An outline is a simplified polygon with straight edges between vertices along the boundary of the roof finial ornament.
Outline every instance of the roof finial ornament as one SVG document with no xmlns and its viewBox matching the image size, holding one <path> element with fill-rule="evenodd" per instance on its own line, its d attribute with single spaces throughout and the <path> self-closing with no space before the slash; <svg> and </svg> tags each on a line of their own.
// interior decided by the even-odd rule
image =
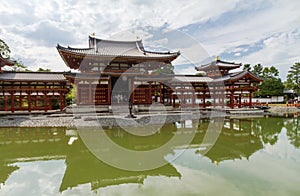
<svg viewBox="0 0 300 196">
<path fill-rule="evenodd" d="M 218 54 L 216 57 L 216 61 L 219 61 L 220 60 Z"/>
<path fill-rule="evenodd" d="M 138 36 L 135 37 L 137 38 L 135 39 L 140 40 L 140 37 Z"/>
<path fill-rule="evenodd" d="M 91 33 L 91 36 L 94 37 L 95 37 L 95 32 Z"/>
</svg>

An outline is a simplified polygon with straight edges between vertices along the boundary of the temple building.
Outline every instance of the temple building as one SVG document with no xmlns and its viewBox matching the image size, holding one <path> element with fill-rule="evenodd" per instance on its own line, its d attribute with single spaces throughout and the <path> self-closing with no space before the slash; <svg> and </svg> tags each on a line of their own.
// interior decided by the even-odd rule
<svg viewBox="0 0 300 196">
<path fill-rule="evenodd" d="M 33 110 L 42 110 L 46 112 L 53 109 L 59 109 L 62 111 L 66 106 L 66 96 L 69 91 L 68 82 L 63 73 L 53 72 L 11 72 L 3 71 L 2 67 L 6 66 L 11 66 L 15 65 L 15 62 L 8 59 L 4 58 L 0 54 L 0 85 L 1 83 L 0 92 L 0 111 L 9 111 L 13 112 L 18 111 L 26 111 L 30 112 Z"/>
<path fill-rule="evenodd" d="M 78 106 L 83 105 L 98 105 L 106 107 L 124 102 L 140 106 L 145 106 L 150 105 L 154 102 L 158 102 L 175 108 L 180 106 L 191 107 L 205 107 L 210 105 L 223 107 L 228 106 L 231 108 L 238 107 L 252 107 L 252 93 L 258 90 L 256 83 L 260 83 L 263 80 L 248 71 L 242 71 L 232 72 L 231 70 L 239 68 L 242 64 L 227 62 L 217 59 L 210 63 L 195 68 L 198 71 L 206 72 L 206 76 L 190 75 L 179 75 L 167 73 L 157 74 L 156 70 L 167 68 L 180 54 L 180 52 L 157 52 L 145 50 L 141 40 L 133 41 L 116 41 L 99 39 L 93 36 L 89 36 L 89 48 L 80 48 L 64 47 L 58 44 L 57 49 L 63 60 L 68 67 L 79 72 L 75 75 L 67 77 L 76 86 L 77 92 L 76 98 Z M 243 102 L 242 101 L 245 97 L 247 97 L 247 101 Z"/>
<path fill-rule="evenodd" d="M 225 94 L 217 101 L 221 102 L 222 106 L 226 105 L 225 99 L 229 101 L 227 105 L 231 108 L 238 107 L 244 107 L 246 106 L 252 108 L 252 93 L 258 90 L 258 84 L 263 81 L 261 78 L 246 70 L 233 72 L 230 71 L 241 67 L 242 65 L 241 63 L 227 62 L 220 60 L 217 56 L 216 60 L 210 63 L 196 67 L 196 71 L 205 71 L 208 77 L 212 78 L 211 83 L 220 84 L 218 85 L 211 85 L 216 87 L 221 86 L 222 90 Z M 245 100 L 243 103 L 241 98 L 248 98 Z"/>
<path fill-rule="evenodd" d="M 57 49 L 65 64 L 74 72 L 14 72 L 1 70 L 5 66 L 12 66 L 16 63 L 0 55 L 0 111 L 25 111 L 42 110 L 46 112 L 55 109 L 63 110 L 66 106 L 66 96 L 70 89 L 70 82 L 76 87 L 76 103 L 77 107 L 88 106 L 96 106 L 104 111 L 109 111 L 112 106 L 130 105 L 139 108 L 146 108 L 156 103 L 163 104 L 172 110 L 176 108 L 217 107 L 227 108 L 246 107 L 253 108 L 252 93 L 258 90 L 258 84 L 263 80 L 248 71 L 233 71 L 243 64 L 223 61 L 218 58 L 210 63 L 196 67 L 195 75 L 182 75 L 174 74 L 172 62 L 180 56 L 180 52 L 159 52 L 146 50 L 141 40 L 131 41 L 116 41 L 99 39 L 94 36 L 89 36 L 87 48 L 74 48 L 57 45 Z M 197 75 L 196 70 L 206 74 Z"/>
<path fill-rule="evenodd" d="M 0 73 L 2 73 L 2 67 L 7 66 L 5 65 L 10 66 L 16 65 L 15 64 L 15 62 L 11 60 L 7 59 L 9 58 L 4 58 L 0 53 Z"/>
<path fill-rule="evenodd" d="M 68 78 L 75 84 L 77 91 L 77 105 L 110 105 L 113 103 L 130 102 L 134 104 L 151 104 L 153 95 L 159 96 L 159 101 L 163 103 L 164 99 L 170 96 L 166 92 L 166 86 L 161 82 L 171 80 L 173 76 L 159 76 L 150 74 L 153 70 L 161 68 L 169 64 L 179 56 L 180 52 L 155 52 L 145 50 L 141 40 L 135 41 L 118 41 L 104 40 L 89 36 L 89 48 L 76 48 L 57 46 L 58 51 L 67 66 L 80 72 L 74 76 Z"/>
</svg>

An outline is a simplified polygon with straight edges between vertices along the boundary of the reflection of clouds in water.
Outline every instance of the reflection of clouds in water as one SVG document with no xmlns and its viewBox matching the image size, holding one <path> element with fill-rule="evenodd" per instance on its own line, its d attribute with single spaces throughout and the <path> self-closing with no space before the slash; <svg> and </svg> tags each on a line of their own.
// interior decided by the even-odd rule
<svg viewBox="0 0 300 196">
<path fill-rule="evenodd" d="M 281 160 L 286 160 L 294 162 L 298 162 L 299 165 L 300 163 L 300 161 L 298 157 L 300 157 L 300 149 L 296 149 L 291 143 L 290 145 L 290 141 L 287 136 L 287 132 L 286 128 L 282 128 L 282 130 L 281 132 L 278 136 L 278 142 L 272 146 L 272 145 L 269 144 L 265 145 L 265 147 L 264 152 L 269 155 L 274 156 L 280 159 Z"/>
<path fill-rule="evenodd" d="M 17 165 L 20 169 L 12 173 L 1 189 L 1 194 L 6 195 L 20 195 L 24 196 L 29 195 L 56 195 L 59 191 L 60 184 L 62 180 L 64 172 L 66 168 L 64 160 L 49 160 L 47 161 L 21 162 L 16 163 L 12 165 Z"/>
<path fill-rule="evenodd" d="M 113 187 L 107 187 L 100 190 L 99 189 L 99 193 L 106 195 L 117 195 L 121 193 L 125 196 L 140 195 L 172 195 L 176 196 L 189 195 L 195 195 L 204 194 L 210 195 L 223 194 L 225 189 L 229 195 L 234 195 L 240 193 L 239 188 L 226 179 L 211 175 L 208 171 L 199 171 L 192 169 L 176 165 L 176 169 L 181 173 L 183 177 L 179 179 L 179 178 L 160 177 L 154 176 L 148 176 L 145 180 L 142 186 L 132 185 L 134 184 L 128 184 L 121 186 L 117 189 Z M 200 181 L 195 179 L 204 179 Z"/>
</svg>

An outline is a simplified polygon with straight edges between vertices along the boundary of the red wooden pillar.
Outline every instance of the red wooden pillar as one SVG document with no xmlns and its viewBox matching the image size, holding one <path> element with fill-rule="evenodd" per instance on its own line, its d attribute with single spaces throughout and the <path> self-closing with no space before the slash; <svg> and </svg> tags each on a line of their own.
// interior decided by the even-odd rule
<svg viewBox="0 0 300 196">
<path fill-rule="evenodd" d="M 63 91 L 62 100 L 62 108 L 63 110 L 66 106 L 66 95 L 65 91 Z"/>
<path fill-rule="evenodd" d="M 204 90 L 203 95 L 203 107 L 206 108 L 206 98 L 205 95 L 206 97 L 206 92 Z"/>
<path fill-rule="evenodd" d="M 15 110 L 14 105 L 14 99 L 15 99 L 14 95 L 14 91 L 11 91 L 11 111 L 13 114 Z"/>
<path fill-rule="evenodd" d="M 221 95 L 221 103 L 222 101 L 221 105 L 222 103 L 222 108 L 226 107 L 225 106 L 225 100 L 227 92 L 225 88 L 222 88 Z"/>
<path fill-rule="evenodd" d="M 216 105 L 216 87 L 213 87 L 213 107 L 217 106 Z"/>
<path fill-rule="evenodd" d="M 173 93 L 171 89 L 170 94 L 170 105 L 173 106 Z"/>
<path fill-rule="evenodd" d="M 249 93 L 249 108 L 252 108 L 252 91 L 249 91 L 250 95 Z"/>
<path fill-rule="evenodd" d="M 196 106 L 195 105 L 195 93 L 196 92 L 192 91 L 192 107 Z"/>
<path fill-rule="evenodd" d="M 93 84 L 89 83 L 89 103 L 87 104 L 92 104 L 93 103 L 92 96 L 92 85 Z"/>
<path fill-rule="evenodd" d="M 222 102 L 221 104 L 221 96 L 220 92 L 220 88 L 218 85 L 217 89 L 218 99 L 218 106 L 221 106 Z"/>
<path fill-rule="evenodd" d="M 51 110 L 53 109 L 52 105 L 53 101 L 53 95 L 47 96 L 48 100 L 47 98 L 48 104 L 48 109 Z"/>
<path fill-rule="evenodd" d="M 44 111 L 47 112 L 47 93 L 48 92 L 44 91 Z"/>
<path fill-rule="evenodd" d="M 220 94 L 220 105 L 223 109 L 224 107 L 224 100 L 223 95 Z"/>
<path fill-rule="evenodd" d="M 234 107 L 234 91 L 232 91 L 234 90 L 230 91 L 230 108 L 233 109 Z"/>
<path fill-rule="evenodd" d="M 36 91 L 36 95 L 34 97 L 34 110 L 37 110 L 37 103 L 38 91 Z"/>
<path fill-rule="evenodd" d="M 27 95 L 28 108 L 28 112 L 31 112 L 31 95 L 29 91 L 28 90 Z"/>
<path fill-rule="evenodd" d="M 22 110 L 22 91 L 20 89 L 19 96 L 19 110 Z"/>
<path fill-rule="evenodd" d="M 149 97 L 148 101 L 149 99 L 149 104 L 153 103 L 152 102 L 152 95 L 153 97 L 152 92 L 152 85 L 150 81 L 149 83 L 149 95 L 148 99 Z"/>
<path fill-rule="evenodd" d="M 159 91 L 160 89 L 160 103 L 162 103 L 162 84 L 159 84 L 159 89 L 160 87 Z"/>
<path fill-rule="evenodd" d="M 130 85 L 129 90 L 129 94 L 130 92 L 129 97 L 129 101 L 130 99 L 132 104 L 133 104 L 135 99 L 135 92 L 134 94 L 135 89 L 134 82 L 134 78 L 130 78 L 129 81 L 130 84 L 128 85 Z M 139 101 L 140 103 L 140 100 Z"/>
<path fill-rule="evenodd" d="M 108 80 L 108 84 L 107 95 L 107 104 L 110 105 L 111 105 L 111 84 L 110 80 Z"/>
<path fill-rule="evenodd" d="M 62 111 L 64 106 L 63 101 L 63 95 L 61 91 L 60 94 L 60 111 Z"/>
<path fill-rule="evenodd" d="M 8 110 L 7 109 L 7 101 L 6 96 L 4 91 L 3 95 L 4 99 L 4 111 Z"/>
<path fill-rule="evenodd" d="M 237 107 L 241 108 L 241 94 L 239 94 L 239 106 Z"/>
</svg>

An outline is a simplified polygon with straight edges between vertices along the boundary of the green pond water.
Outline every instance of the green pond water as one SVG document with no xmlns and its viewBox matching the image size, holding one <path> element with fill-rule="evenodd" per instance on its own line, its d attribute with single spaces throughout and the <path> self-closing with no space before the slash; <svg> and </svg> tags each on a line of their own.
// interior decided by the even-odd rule
<svg viewBox="0 0 300 196">
<path fill-rule="evenodd" d="M 187 121 L 179 123 L 167 124 L 161 127 L 157 126 L 122 128 L 116 128 L 101 130 L 94 129 L 80 130 L 61 128 L 0 128 L 0 195 L 95 195 L 207 195 L 300 195 L 300 137 L 299 118 L 295 117 L 284 118 L 280 117 L 263 117 L 250 119 L 225 119 L 220 130 L 212 130 L 217 128 L 218 120 L 202 120 L 195 122 Z M 146 167 L 149 162 L 148 170 L 141 171 L 142 166 Z M 104 159 L 99 158 L 97 153 L 103 154 Z M 130 152 L 138 156 L 132 159 Z M 117 146 L 121 148 L 120 152 L 114 149 Z M 136 167 L 136 171 L 125 170 Z M 107 141 L 108 140 L 116 146 L 110 145 Z M 145 152 L 153 152 L 150 156 Z M 92 140 L 92 145 L 86 144 Z M 83 130 L 87 135 L 82 134 Z"/>
</svg>

